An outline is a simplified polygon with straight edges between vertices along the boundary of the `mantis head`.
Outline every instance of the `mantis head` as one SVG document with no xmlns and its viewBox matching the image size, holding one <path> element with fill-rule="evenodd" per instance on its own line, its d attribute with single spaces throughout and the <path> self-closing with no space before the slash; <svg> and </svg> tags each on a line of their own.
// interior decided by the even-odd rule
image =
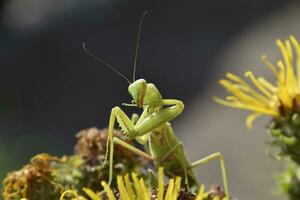
<svg viewBox="0 0 300 200">
<path fill-rule="evenodd" d="M 147 85 L 147 81 L 143 79 L 138 79 L 129 85 L 128 90 L 132 97 L 134 102 L 136 103 L 139 108 L 141 108 L 143 105 L 144 98 L 146 93 Z"/>
</svg>

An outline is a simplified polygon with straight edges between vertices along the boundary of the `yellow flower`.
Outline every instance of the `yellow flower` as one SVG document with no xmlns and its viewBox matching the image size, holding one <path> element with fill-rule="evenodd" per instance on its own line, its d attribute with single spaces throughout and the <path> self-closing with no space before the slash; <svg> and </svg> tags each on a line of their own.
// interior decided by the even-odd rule
<svg viewBox="0 0 300 200">
<path fill-rule="evenodd" d="M 146 188 L 143 178 L 137 178 L 137 174 L 132 173 L 133 184 L 132 185 L 128 175 L 124 177 L 119 176 L 117 181 L 121 199 L 124 200 L 151 200 L 152 189 Z M 181 177 L 176 177 L 175 180 L 170 178 L 167 188 L 165 192 L 164 183 L 163 175 L 164 177 L 163 168 L 159 168 L 158 179 L 157 200 L 177 200 L 180 191 L 181 185 Z M 199 192 L 194 200 L 203 200 L 208 198 L 209 194 L 204 189 L 203 184 L 200 188 Z M 106 183 L 103 182 L 101 183 L 109 198 L 109 200 L 117 200 L 112 191 Z M 214 197 L 213 200 L 221 200 L 217 197 Z M 224 198 L 223 200 L 228 200 L 228 198 Z"/>
<path fill-rule="evenodd" d="M 246 78 L 250 79 L 251 85 L 249 84 L 238 76 L 231 73 L 226 73 L 226 79 L 219 80 L 219 84 L 223 86 L 228 92 L 232 94 L 231 96 L 227 96 L 226 99 L 221 99 L 217 97 L 213 97 L 215 101 L 223 105 L 252 111 L 253 113 L 247 117 L 246 124 L 248 128 L 252 128 L 252 122 L 258 117 L 262 115 L 268 115 L 276 118 L 290 113 L 300 107 L 300 47 L 299 43 L 294 36 L 290 36 L 288 40 L 282 41 L 278 39 L 276 43 L 281 51 L 282 57 L 274 66 L 267 58 L 266 55 L 262 55 L 262 60 L 270 69 L 274 74 L 277 80 L 274 84 L 271 83 L 262 77 L 256 77 L 250 70 L 245 73 Z"/>
<path fill-rule="evenodd" d="M 143 179 L 138 177 L 136 173 L 132 173 L 130 178 L 128 174 L 124 176 L 117 176 L 117 182 L 119 193 L 121 200 L 151 200 L 152 192 L 152 188 L 147 188 Z M 166 191 L 165 189 L 163 168 L 159 168 L 158 177 L 158 185 L 156 199 L 159 200 L 177 200 L 180 191 L 181 185 L 181 177 L 177 177 L 174 179 L 170 179 Z M 115 195 L 113 191 L 108 184 L 104 181 L 102 181 L 101 184 L 103 187 L 109 200 L 116 200 L 118 199 Z M 205 188 L 202 184 L 195 199 L 196 200 L 202 200 L 211 199 L 208 192 L 205 192 Z M 61 196 L 60 200 L 63 200 L 65 196 L 69 195 L 75 200 L 82 200 L 80 199 L 86 200 L 86 199 L 78 195 L 75 191 L 67 190 Z M 88 195 L 90 199 L 95 200 L 102 200 L 101 195 L 95 193 L 88 188 L 84 188 L 83 191 Z M 217 197 L 212 197 L 212 200 L 230 200 L 226 197 L 222 199 L 216 196 Z"/>
<path fill-rule="evenodd" d="M 135 173 L 132 173 L 132 181 L 133 179 L 132 185 L 128 175 L 124 176 L 125 177 L 118 176 L 117 181 L 118 187 L 120 194 L 122 200 L 150 200 L 151 198 L 152 189 L 147 188 L 145 185 L 143 178 L 139 179 Z M 180 177 L 176 177 L 174 182 L 174 179 L 170 179 L 166 192 L 165 193 L 163 174 L 163 168 L 159 168 L 158 181 L 157 196 L 157 200 L 177 200 L 178 194 L 179 194 L 181 179 Z M 112 191 L 104 181 L 101 183 L 109 198 L 109 200 L 114 200 L 116 199 L 112 192 Z"/>
</svg>

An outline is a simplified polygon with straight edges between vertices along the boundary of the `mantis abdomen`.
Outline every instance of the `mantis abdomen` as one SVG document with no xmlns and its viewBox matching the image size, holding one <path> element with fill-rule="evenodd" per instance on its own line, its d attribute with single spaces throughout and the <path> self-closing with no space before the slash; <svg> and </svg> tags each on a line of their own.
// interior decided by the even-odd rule
<svg viewBox="0 0 300 200">
<path fill-rule="evenodd" d="M 166 123 L 161 126 L 150 132 L 149 137 L 149 141 L 150 153 L 154 159 L 153 159 L 155 167 L 156 168 L 163 166 L 165 171 L 165 174 L 169 177 L 173 178 L 177 176 L 183 177 L 182 181 L 191 189 L 198 189 L 198 183 L 195 175 L 191 168 L 189 163 L 184 153 L 182 142 L 181 143 L 174 133 L 170 123 Z"/>
</svg>

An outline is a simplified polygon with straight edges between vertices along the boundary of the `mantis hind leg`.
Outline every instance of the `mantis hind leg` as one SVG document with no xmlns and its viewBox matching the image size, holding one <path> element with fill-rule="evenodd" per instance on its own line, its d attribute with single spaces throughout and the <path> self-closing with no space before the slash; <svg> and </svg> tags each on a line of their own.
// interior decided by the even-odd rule
<svg viewBox="0 0 300 200">
<path fill-rule="evenodd" d="M 224 159 L 221 153 L 220 152 L 216 152 L 204 158 L 194 162 L 190 165 L 189 169 L 191 169 L 201 165 L 205 164 L 210 161 L 213 160 L 219 160 L 220 162 L 221 171 L 222 175 L 223 183 L 225 194 L 228 198 L 229 197 L 229 193 L 228 186 L 227 176 L 225 164 Z"/>
</svg>

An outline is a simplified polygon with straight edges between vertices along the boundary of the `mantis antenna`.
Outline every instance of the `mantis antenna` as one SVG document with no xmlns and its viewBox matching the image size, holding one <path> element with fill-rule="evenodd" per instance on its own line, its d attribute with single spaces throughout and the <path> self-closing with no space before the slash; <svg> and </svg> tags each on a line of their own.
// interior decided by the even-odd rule
<svg viewBox="0 0 300 200">
<path fill-rule="evenodd" d="M 131 83 L 125 75 L 124 75 L 116 69 L 109 64 L 107 63 L 103 60 L 98 57 L 89 51 L 86 47 L 84 41 L 82 45 L 84 51 L 90 56 L 97 60 L 113 71 L 122 77 L 130 84 L 131 84 Z"/>
<path fill-rule="evenodd" d="M 140 19 L 137 38 L 136 44 L 135 57 L 134 62 L 133 77 L 133 82 L 135 81 L 136 67 L 137 63 L 137 59 L 139 47 L 140 34 L 143 21 L 144 17 L 148 12 L 149 11 L 145 11 L 141 17 Z"/>
</svg>

